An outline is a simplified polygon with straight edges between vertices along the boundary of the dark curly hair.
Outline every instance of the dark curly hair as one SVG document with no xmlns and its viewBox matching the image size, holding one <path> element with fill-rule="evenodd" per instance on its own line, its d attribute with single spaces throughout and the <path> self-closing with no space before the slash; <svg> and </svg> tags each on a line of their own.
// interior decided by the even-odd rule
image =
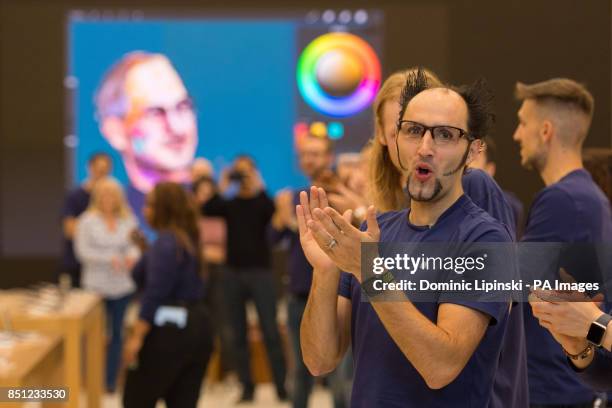
<svg viewBox="0 0 612 408">
<path fill-rule="evenodd" d="M 480 78 L 470 85 L 463 85 L 452 89 L 456 91 L 462 97 L 466 103 L 468 108 L 468 135 L 474 139 L 482 139 L 489 134 L 495 121 L 495 115 L 492 110 L 493 94 L 484 78 Z"/>
</svg>

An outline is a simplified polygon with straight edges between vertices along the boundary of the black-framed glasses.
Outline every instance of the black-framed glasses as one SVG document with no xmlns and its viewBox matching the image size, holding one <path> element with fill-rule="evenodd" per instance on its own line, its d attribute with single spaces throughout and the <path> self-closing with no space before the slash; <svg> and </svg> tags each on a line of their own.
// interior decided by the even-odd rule
<svg viewBox="0 0 612 408">
<path fill-rule="evenodd" d="M 406 120 L 400 120 L 397 124 L 397 130 L 398 136 L 408 141 L 417 143 L 421 141 L 427 131 L 430 131 L 434 144 L 439 146 L 444 145 L 453 145 L 457 143 L 461 137 L 466 137 L 468 141 L 472 139 L 464 129 L 446 125 L 432 126 L 431 127 L 417 122 Z"/>
</svg>

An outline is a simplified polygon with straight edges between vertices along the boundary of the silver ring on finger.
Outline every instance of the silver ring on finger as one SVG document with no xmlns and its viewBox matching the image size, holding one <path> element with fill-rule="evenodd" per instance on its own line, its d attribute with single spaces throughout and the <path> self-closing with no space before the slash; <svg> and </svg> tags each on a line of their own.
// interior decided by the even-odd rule
<svg viewBox="0 0 612 408">
<path fill-rule="evenodd" d="M 327 245 L 328 249 L 330 250 L 334 248 L 334 247 L 338 245 L 338 243 L 336 239 L 332 238 L 330 242 Z"/>
</svg>

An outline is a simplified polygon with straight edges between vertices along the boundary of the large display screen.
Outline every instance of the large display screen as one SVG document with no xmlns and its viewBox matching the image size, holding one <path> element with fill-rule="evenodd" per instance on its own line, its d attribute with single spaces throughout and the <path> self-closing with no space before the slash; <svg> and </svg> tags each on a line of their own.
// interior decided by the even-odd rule
<svg viewBox="0 0 612 408">
<path fill-rule="evenodd" d="M 358 151 L 370 137 L 373 128 L 371 105 L 381 81 L 383 14 L 376 10 L 305 10 L 286 12 L 270 12 L 266 15 L 219 13 L 207 16 L 163 16 L 138 12 L 109 13 L 73 11 L 68 19 L 68 74 L 65 81 L 68 94 L 67 158 L 70 170 L 66 184 L 73 185 L 87 178 L 87 160 L 95 152 L 108 152 L 114 159 L 113 175 L 125 185 L 130 198 L 144 195 L 156 181 L 167 179 L 187 183 L 189 179 L 189 168 L 194 158 L 203 157 L 211 161 L 217 173 L 229 164 L 237 154 L 248 154 L 255 159 L 267 188 L 272 193 L 282 188 L 303 186 L 307 183 L 299 171 L 294 150 L 295 140 L 307 133 L 335 139 L 338 151 Z"/>
</svg>

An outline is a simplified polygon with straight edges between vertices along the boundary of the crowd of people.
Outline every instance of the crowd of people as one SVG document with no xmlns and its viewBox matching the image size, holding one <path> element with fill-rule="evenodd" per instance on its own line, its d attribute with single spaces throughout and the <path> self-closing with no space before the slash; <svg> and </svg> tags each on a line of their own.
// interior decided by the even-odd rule
<svg viewBox="0 0 612 408">
<path fill-rule="evenodd" d="M 436 302 L 414 302 L 400 290 L 379 302 L 371 280 L 363 274 L 362 243 L 523 243 L 612 244 L 612 216 L 608 196 L 610 176 L 594 179 L 584 167 L 582 153 L 594 110 L 594 99 L 584 86 L 570 79 L 553 79 L 531 85 L 516 83 L 515 96 L 521 102 L 514 139 L 520 146 L 520 164 L 538 173 L 545 185 L 526 213 L 518 196 L 501 188 L 494 179 L 497 161 L 514 159 L 497 151 L 492 137 L 491 93 L 483 80 L 467 86 L 450 86 L 423 68 L 394 73 L 383 84 L 373 105 L 374 121 L 373 137 L 360 152 L 336 154 L 333 140 L 309 134 L 295 140 L 296 159 L 309 184 L 271 195 L 253 157 L 241 155 L 218 175 L 206 158 L 193 161 L 189 186 L 166 180 L 152 186 L 141 209 L 131 209 L 122 186 L 112 176 L 112 159 L 103 152 L 90 157 L 87 180 L 67 195 L 63 216 L 65 254 L 61 272 L 71 275 L 73 285 L 99 293 L 106 305 L 108 328 L 106 388 L 114 393 L 122 366 L 126 369 L 123 399 L 125 407 L 152 407 L 162 398 L 169 407 L 196 407 L 215 337 L 223 364 L 238 377 L 243 390 L 238 403 L 254 401 L 256 391 L 250 364 L 247 301 L 254 303 L 278 400 L 290 400 L 293 407 L 307 407 L 315 378 L 324 375 L 336 407 L 595 407 L 607 403 L 606 391 L 612 388 L 612 335 L 607 330 L 610 320 L 605 296 L 535 289 L 527 301 L 471 301 L 441 294 Z M 589 265 L 562 254 L 554 258 L 555 270 L 578 282 L 589 281 Z M 286 285 L 279 284 L 272 270 L 273 248 L 286 250 Z M 286 299 L 289 354 L 283 347 L 278 309 L 279 300 Z M 140 305 L 138 317 L 123 337 L 125 310 L 132 300 Z M 520 268 L 538 268 L 534 256 L 521 257 Z M 388 284 L 397 278 L 388 270 L 381 276 Z M 141 218 L 154 234 L 144 233 Z"/>
</svg>

